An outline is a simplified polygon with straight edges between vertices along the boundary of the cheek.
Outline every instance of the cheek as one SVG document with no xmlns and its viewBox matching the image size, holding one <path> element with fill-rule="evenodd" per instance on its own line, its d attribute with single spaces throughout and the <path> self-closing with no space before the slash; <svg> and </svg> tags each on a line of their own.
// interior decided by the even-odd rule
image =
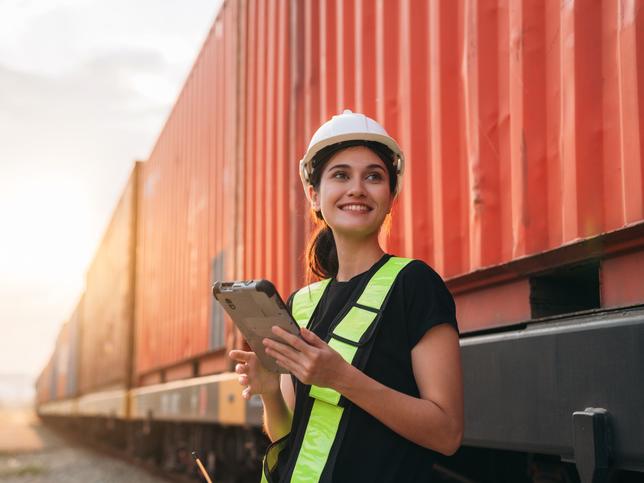
<svg viewBox="0 0 644 483">
<path fill-rule="evenodd" d="M 377 185 L 379 186 L 375 186 L 371 193 L 372 197 L 377 200 L 379 204 L 385 206 L 389 204 L 393 201 L 393 197 L 391 193 L 388 184 L 387 186 L 381 185 Z"/>
<path fill-rule="evenodd" d="M 320 187 L 318 198 L 319 205 L 322 206 L 328 205 L 334 203 L 338 195 L 338 189 L 330 183 L 322 183 Z"/>
</svg>

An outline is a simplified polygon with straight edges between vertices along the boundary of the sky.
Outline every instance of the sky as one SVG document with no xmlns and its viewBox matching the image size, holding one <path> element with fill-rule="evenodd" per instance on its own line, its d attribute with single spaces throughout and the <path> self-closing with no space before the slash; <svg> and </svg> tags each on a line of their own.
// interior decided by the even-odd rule
<svg viewBox="0 0 644 483">
<path fill-rule="evenodd" d="M 85 274 L 134 163 L 148 157 L 220 7 L 221 0 L 109 0 L 0 0 L 0 374 L 37 375 L 51 354 L 60 325 L 70 316 L 83 288 Z"/>
</svg>

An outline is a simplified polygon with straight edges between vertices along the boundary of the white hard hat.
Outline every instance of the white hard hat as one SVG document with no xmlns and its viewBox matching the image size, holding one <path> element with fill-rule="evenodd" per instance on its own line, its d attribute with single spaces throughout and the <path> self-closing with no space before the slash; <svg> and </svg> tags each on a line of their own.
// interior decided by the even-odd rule
<svg viewBox="0 0 644 483">
<path fill-rule="evenodd" d="M 379 123 L 363 114 L 355 113 L 347 109 L 342 114 L 336 115 L 326 122 L 314 133 L 304 157 L 300 160 L 299 171 L 305 192 L 307 192 L 306 186 L 310 183 L 310 178 L 313 169 L 312 162 L 316 154 L 326 147 L 345 141 L 375 141 L 388 147 L 394 154 L 394 167 L 397 173 L 396 187 L 394 192 L 395 196 L 400 192 L 403 172 L 404 172 L 404 156 L 398 144 Z"/>
</svg>

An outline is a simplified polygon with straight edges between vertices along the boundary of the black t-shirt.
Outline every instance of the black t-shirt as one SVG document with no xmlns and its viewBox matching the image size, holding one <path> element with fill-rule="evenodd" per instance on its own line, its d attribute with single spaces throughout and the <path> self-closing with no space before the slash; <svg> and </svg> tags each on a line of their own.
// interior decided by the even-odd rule
<svg viewBox="0 0 644 483">
<path fill-rule="evenodd" d="M 411 350 L 429 329 L 441 323 L 449 323 L 458 331 L 453 299 L 439 275 L 421 260 L 414 260 L 402 269 L 395 282 L 373 341 L 374 346 L 364 371 L 366 375 L 393 389 L 415 397 L 420 396 L 413 374 L 411 358 Z M 432 465 L 437 454 L 398 435 L 358 406 L 349 402 L 344 411 L 350 411 L 348 426 L 339 450 L 332 477 L 333 482 L 431 482 Z M 309 328 L 325 341 L 331 324 L 336 316 L 364 285 L 368 280 L 391 256 L 386 254 L 367 271 L 341 283 L 332 279 L 309 324 Z M 308 395 L 308 388 L 293 377 L 295 385 L 296 399 L 291 435 L 297 434 L 299 428 L 306 424 L 303 415 L 303 404 Z M 289 450 L 280 455 L 278 466 L 280 475 L 285 470 Z M 293 293 L 287 301 L 290 309 L 293 297 Z"/>
</svg>

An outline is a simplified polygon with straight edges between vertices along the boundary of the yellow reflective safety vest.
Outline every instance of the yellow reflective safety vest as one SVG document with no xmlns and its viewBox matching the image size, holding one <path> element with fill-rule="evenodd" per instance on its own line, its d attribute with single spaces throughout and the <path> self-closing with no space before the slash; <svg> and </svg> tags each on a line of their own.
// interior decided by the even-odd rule
<svg viewBox="0 0 644 483">
<path fill-rule="evenodd" d="M 391 257 L 374 273 L 357 299 L 350 302 L 348 310 L 338 323 L 332 328 L 326 342 L 347 361 L 361 370 L 365 367 L 372 347 L 371 340 L 375 332 L 392 288 L 399 273 L 412 259 Z M 313 400 L 308 411 L 305 433 L 299 448 L 292 448 L 297 454 L 290 481 L 296 483 L 320 482 L 322 474 L 331 475 L 335 458 L 332 454 L 332 448 L 336 439 L 341 439 L 347 424 L 347 417 L 343 418 L 346 402 L 338 392 L 330 388 L 311 385 L 308 396 Z M 300 327 L 306 327 L 328 286 L 330 279 L 325 279 L 300 289 L 293 297 L 292 306 L 292 314 Z M 274 476 L 279 454 L 288 444 L 290 434 L 270 444 L 263 461 L 261 483 L 276 483 Z"/>
</svg>

